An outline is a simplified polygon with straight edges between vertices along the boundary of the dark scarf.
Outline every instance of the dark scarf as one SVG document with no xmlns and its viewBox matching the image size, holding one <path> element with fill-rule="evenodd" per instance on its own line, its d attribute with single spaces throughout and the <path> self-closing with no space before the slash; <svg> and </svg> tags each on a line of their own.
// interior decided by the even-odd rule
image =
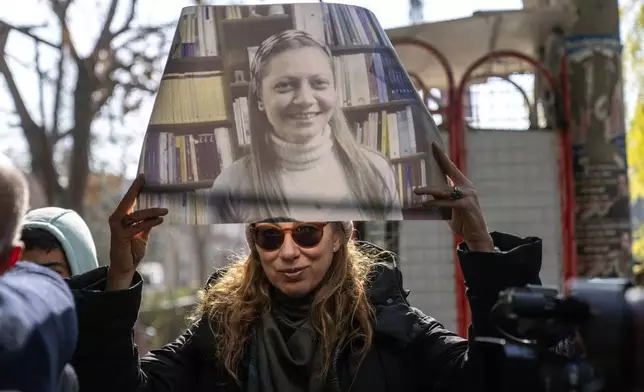
<svg viewBox="0 0 644 392">
<path fill-rule="evenodd" d="M 301 298 L 289 298 L 277 290 L 272 293 L 272 311 L 262 316 L 262 321 L 253 332 L 253 342 L 251 352 L 250 376 L 247 388 L 249 392 L 321 392 L 325 390 L 325 380 L 321 379 L 322 352 L 319 348 L 319 341 L 309 319 L 309 313 L 312 296 Z"/>
</svg>

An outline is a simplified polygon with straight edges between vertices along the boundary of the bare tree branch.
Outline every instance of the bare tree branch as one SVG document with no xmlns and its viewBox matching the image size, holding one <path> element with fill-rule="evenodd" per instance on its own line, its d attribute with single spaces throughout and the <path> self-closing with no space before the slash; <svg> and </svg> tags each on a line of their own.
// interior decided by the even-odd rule
<svg viewBox="0 0 644 392">
<path fill-rule="evenodd" d="M 35 50 L 34 61 L 36 70 L 38 77 L 39 106 L 40 113 L 42 121 L 42 126 L 45 127 L 45 120 L 47 116 L 45 108 L 45 75 L 40 66 L 40 47 L 37 41 L 35 44 Z"/>
<path fill-rule="evenodd" d="M 145 48 L 141 51 L 134 51 L 130 49 L 132 45 L 143 42 L 147 39 L 154 35 L 158 35 L 162 41 L 160 46 L 164 46 L 165 36 L 162 31 L 170 26 L 174 26 L 174 22 L 153 27 L 140 27 L 136 29 L 135 33 L 124 42 L 116 48 L 110 48 L 106 56 L 104 63 L 109 63 L 109 66 L 102 67 L 100 75 L 96 75 L 101 83 L 98 89 L 101 92 L 99 97 L 94 101 L 94 110 L 97 112 L 102 108 L 113 94 L 117 87 L 122 87 L 125 91 L 126 98 L 132 91 L 143 91 L 152 94 L 156 91 L 156 86 L 150 86 L 152 79 L 155 63 L 163 57 L 160 50 L 158 55 L 152 56 L 145 55 Z M 117 52 L 127 50 L 133 58 L 127 63 L 118 58 Z M 127 73 L 130 77 L 130 82 L 122 82 L 117 79 L 117 72 L 121 71 Z M 128 105 L 124 103 L 123 109 L 124 113 L 134 110 L 140 106 L 140 101 L 134 105 Z M 142 66 L 145 70 L 142 75 L 137 75 L 133 68 L 136 66 Z"/>
<path fill-rule="evenodd" d="M 30 115 L 10 68 L 6 62 L 4 56 L 0 56 L 0 73 L 4 76 L 7 88 L 12 98 L 16 112 L 20 120 L 20 126 L 29 146 L 31 154 L 31 163 L 32 171 L 45 186 L 45 192 L 47 197 L 50 201 L 55 199 L 57 194 L 60 190 L 60 186 L 58 182 L 58 174 L 54 165 L 52 145 L 43 126 L 37 124 Z M 11 28 L 6 25 L 0 25 L 0 53 L 4 53 Z"/>
<path fill-rule="evenodd" d="M 54 49 L 59 49 L 60 45 L 55 44 L 48 41 L 32 33 L 32 29 L 47 27 L 47 24 L 36 26 L 15 26 L 9 23 L 0 20 L 0 25 L 4 25 L 14 30 L 18 31 L 40 43 L 44 44 Z"/>
<path fill-rule="evenodd" d="M 47 0 L 51 8 L 59 37 L 45 35 L 41 39 L 34 30 L 39 26 L 15 26 L 0 22 L 0 52 L 4 55 L 0 60 L 0 72 L 5 78 L 8 91 L 14 102 L 16 118 L 28 143 L 32 161 L 32 171 L 43 185 L 49 203 L 55 205 L 60 204 L 74 209 L 82 215 L 90 171 L 92 137 L 92 123 L 100 115 L 112 125 L 125 115 L 140 108 L 144 97 L 154 92 L 156 88 L 159 63 L 165 55 L 167 39 L 167 28 L 174 27 L 174 23 L 157 26 L 137 26 L 135 20 L 138 0 L 130 0 L 123 24 L 115 25 L 114 20 L 120 0 L 110 0 L 100 31 L 100 35 L 89 56 L 81 56 L 76 50 L 67 21 L 68 11 L 75 0 Z M 8 64 L 5 49 L 8 35 L 11 30 L 16 30 L 34 40 L 37 46 L 35 71 L 39 82 L 39 108 L 43 122 L 38 124 L 28 111 L 27 105 Z M 57 172 L 53 155 L 55 144 L 68 137 L 73 142 L 69 150 L 64 172 L 68 180 L 64 192 L 59 183 L 61 173 Z M 59 56 L 47 69 L 39 61 L 45 49 L 54 48 Z M 65 87 L 67 77 L 66 66 L 76 66 L 74 85 Z M 68 112 L 64 104 L 66 96 L 72 97 L 73 104 L 69 109 L 70 125 L 60 119 Z M 49 108 L 44 103 L 52 86 L 53 109 L 50 115 Z M 103 110 L 112 97 L 118 97 L 110 106 L 111 114 Z M 61 39 L 55 43 L 47 41 L 55 38 Z M 33 64 L 28 64 L 28 69 L 34 70 Z"/>
<path fill-rule="evenodd" d="M 55 143 L 62 138 L 59 135 L 59 131 L 60 127 L 59 120 L 62 98 L 64 74 L 65 49 L 62 47 L 59 53 L 59 57 L 57 67 L 57 76 L 54 93 L 55 94 L 54 101 L 53 109 L 52 130 L 52 135 L 54 139 L 54 143 Z M 63 39 L 63 34 L 61 29 L 61 43 Z"/>
<path fill-rule="evenodd" d="M 81 59 L 71 39 L 71 35 L 66 20 L 68 8 L 72 4 L 72 0 L 50 0 L 52 10 L 56 16 L 59 23 L 60 23 L 62 35 L 61 43 L 60 47 L 64 48 L 68 48 L 72 57 L 77 63 L 77 64 L 81 65 Z"/>
<path fill-rule="evenodd" d="M 111 0 L 109 8 L 100 34 L 93 50 L 91 57 L 95 58 L 99 55 L 101 50 L 105 50 L 109 48 L 111 44 L 113 38 L 113 34 L 111 32 L 110 27 L 113 21 L 119 1 L 120 0 Z"/>
<path fill-rule="evenodd" d="M 12 73 L 3 55 L 0 58 L 0 72 L 4 76 L 7 88 L 13 100 L 17 115 L 18 115 L 22 124 L 37 127 L 37 125 L 31 117 L 23 99 L 18 88 Z M 0 53 L 4 53 L 11 28 L 6 25 L 0 25 Z"/>
<path fill-rule="evenodd" d="M 138 0 L 131 0 L 130 7 L 128 14 L 128 16 L 125 21 L 123 26 L 119 29 L 113 34 L 113 38 L 116 38 L 130 29 L 136 13 L 136 7 L 138 4 Z"/>
<path fill-rule="evenodd" d="M 22 60 L 10 53 L 6 51 L 5 50 L 4 55 L 5 59 L 10 59 L 14 62 L 27 69 L 31 71 L 36 71 L 33 63 L 31 62 L 27 62 Z M 43 77 L 47 82 L 51 83 L 55 83 L 55 80 L 44 71 L 43 72 Z"/>
</svg>

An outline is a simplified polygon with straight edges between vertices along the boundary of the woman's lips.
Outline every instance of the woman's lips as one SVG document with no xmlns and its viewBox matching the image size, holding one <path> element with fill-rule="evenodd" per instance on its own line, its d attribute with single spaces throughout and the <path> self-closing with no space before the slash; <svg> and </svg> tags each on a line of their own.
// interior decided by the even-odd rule
<svg viewBox="0 0 644 392">
<path fill-rule="evenodd" d="M 291 114 L 287 116 L 297 121 L 304 121 L 309 120 L 319 115 L 321 113 L 319 112 L 305 112 L 307 113 L 303 113 Z"/>
<path fill-rule="evenodd" d="M 278 272 L 282 273 L 287 279 L 295 279 L 299 277 L 308 267 L 299 267 L 295 268 L 283 269 Z"/>
</svg>

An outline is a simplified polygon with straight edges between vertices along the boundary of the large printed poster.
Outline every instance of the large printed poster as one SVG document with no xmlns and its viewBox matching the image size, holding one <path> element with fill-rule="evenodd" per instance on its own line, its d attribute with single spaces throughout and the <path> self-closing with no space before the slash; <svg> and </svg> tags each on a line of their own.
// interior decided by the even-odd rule
<svg viewBox="0 0 644 392">
<path fill-rule="evenodd" d="M 568 37 L 567 49 L 570 66 L 572 91 L 578 92 L 571 97 L 573 150 L 575 183 L 575 232 L 578 260 L 578 275 L 586 277 L 603 277 L 628 276 L 632 265 L 630 200 L 625 147 L 625 128 L 622 98 L 621 47 L 619 37 L 605 36 Z"/>
<path fill-rule="evenodd" d="M 431 219 L 449 219 L 449 211 L 421 208 L 424 198 L 413 193 L 414 187 L 448 186 L 431 153 L 432 141 L 444 148 L 435 124 L 419 97 L 385 33 L 372 13 L 364 8 L 339 4 L 316 3 L 254 6 L 196 6 L 183 9 L 147 130 L 139 168 L 146 176 L 146 187 L 139 199 L 138 208 L 168 207 L 170 224 L 246 223 L 269 218 L 286 217 L 304 221 Z"/>
</svg>

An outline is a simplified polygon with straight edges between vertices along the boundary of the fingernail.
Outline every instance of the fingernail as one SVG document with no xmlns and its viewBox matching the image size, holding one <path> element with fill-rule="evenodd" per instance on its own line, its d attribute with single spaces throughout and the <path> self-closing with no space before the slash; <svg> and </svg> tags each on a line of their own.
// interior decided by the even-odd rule
<svg viewBox="0 0 644 392">
<path fill-rule="evenodd" d="M 163 208 L 162 211 L 162 215 L 166 215 L 169 211 L 167 208 Z"/>
</svg>

